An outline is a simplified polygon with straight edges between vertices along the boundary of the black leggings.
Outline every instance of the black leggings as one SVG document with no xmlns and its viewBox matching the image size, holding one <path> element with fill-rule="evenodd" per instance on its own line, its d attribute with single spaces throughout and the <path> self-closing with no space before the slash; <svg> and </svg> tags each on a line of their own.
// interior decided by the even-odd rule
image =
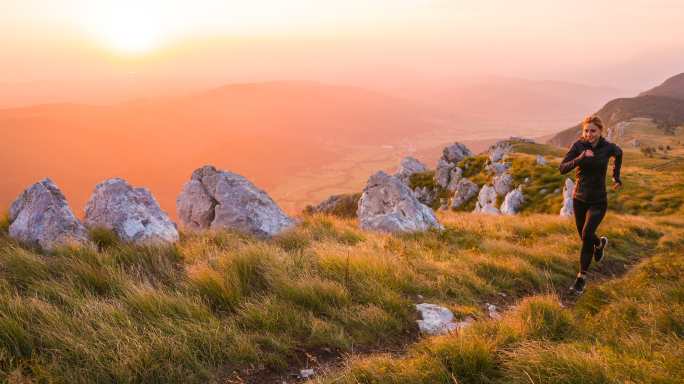
<svg viewBox="0 0 684 384">
<path fill-rule="evenodd" d="M 591 263 L 593 256 L 593 247 L 600 245 L 600 241 L 596 234 L 596 230 L 604 217 L 607 209 L 607 202 L 595 203 L 587 203 L 573 198 L 573 206 L 575 219 L 578 232 L 582 241 L 582 246 L 580 256 L 580 272 L 585 274 Z"/>
</svg>

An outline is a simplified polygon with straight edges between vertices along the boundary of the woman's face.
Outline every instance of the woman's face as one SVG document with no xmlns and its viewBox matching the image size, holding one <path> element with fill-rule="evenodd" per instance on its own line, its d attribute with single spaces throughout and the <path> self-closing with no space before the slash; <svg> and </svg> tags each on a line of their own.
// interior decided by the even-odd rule
<svg viewBox="0 0 684 384">
<path fill-rule="evenodd" d="M 601 131 L 598 126 L 592 123 L 589 124 L 583 127 L 582 135 L 586 141 L 593 142 L 597 140 L 601 135 Z"/>
</svg>

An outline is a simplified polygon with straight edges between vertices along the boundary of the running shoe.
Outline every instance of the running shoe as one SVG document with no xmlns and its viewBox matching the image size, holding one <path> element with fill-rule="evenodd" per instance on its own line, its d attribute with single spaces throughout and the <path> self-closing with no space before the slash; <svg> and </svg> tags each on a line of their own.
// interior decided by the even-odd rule
<svg viewBox="0 0 684 384">
<path fill-rule="evenodd" d="M 594 247 L 593 255 L 596 262 L 600 262 L 603 259 L 604 255 L 604 251 L 608 241 L 607 237 L 603 236 L 601 237 L 600 238 L 600 244 L 598 247 Z"/>
<path fill-rule="evenodd" d="M 578 295 L 582 294 L 586 286 L 586 278 L 582 276 L 578 275 L 578 276 L 575 282 L 569 289 L 571 293 L 574 293 Z"/>
</svg>

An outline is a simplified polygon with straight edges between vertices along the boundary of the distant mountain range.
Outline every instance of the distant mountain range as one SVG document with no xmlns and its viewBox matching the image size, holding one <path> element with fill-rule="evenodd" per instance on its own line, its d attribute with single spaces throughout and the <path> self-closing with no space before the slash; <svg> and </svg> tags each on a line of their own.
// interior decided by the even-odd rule
<svg viewBox="0 0 684 384">
<path fill-rule="evenodd" d="M 662 84 L 631 98 L 619 98 L 610 101 L 596 113 L 602 118 L 608 130 L 621 122 L 640 117 L 652 119 L 658 126 L 665 127 L 684 124 L 684 72 L 668 79 Z M 581 126 L 577 124 L 556 134 L 549 139 L 549 143 L 563 147 L 570 146 L 580 134 Z"/>
</svg>

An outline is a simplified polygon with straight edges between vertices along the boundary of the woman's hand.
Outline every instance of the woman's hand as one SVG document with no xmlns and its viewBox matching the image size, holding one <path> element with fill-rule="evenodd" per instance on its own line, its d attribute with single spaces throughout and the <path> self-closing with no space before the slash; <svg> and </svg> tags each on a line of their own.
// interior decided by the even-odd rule
<svg viewBox="0 0 684 384">
<path fill-rule="evenodd" d="M 577 159 L 580 160 L 585 158 L 586 157 L 593 157 L 594 155 L 593 151 L 590 149 L 585 149 L 587 150 L 582 151 L 580 155 Z"/>
</svg>

